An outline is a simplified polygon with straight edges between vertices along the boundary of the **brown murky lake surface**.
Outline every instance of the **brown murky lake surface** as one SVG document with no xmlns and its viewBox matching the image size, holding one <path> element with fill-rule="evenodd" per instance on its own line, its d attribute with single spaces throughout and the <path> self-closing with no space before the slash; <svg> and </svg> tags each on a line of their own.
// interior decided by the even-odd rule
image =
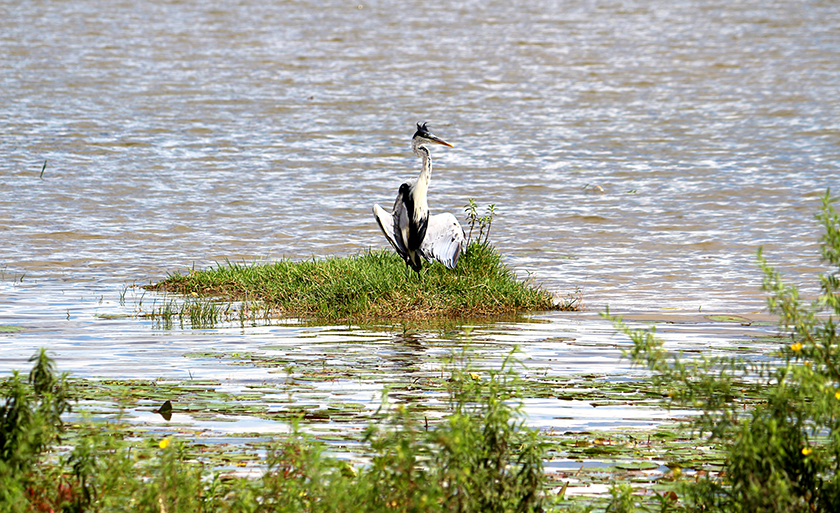
<svg viewBox="0 0 840 513">
<path fill-rule="evenodd" d="M 370 213 L 373 203 L 389 204 L 402 180 L 417 174 L 420 164 L 408 149 L 415 122 L 424 121 L 456 147 L 435 149 L 430 208 L 462 215 L 468 199 L 497 207 L 491 237 L 511 266 L 561 297 L 581 291 L 585 309 L 579 313 L 536 313 L 518 321 L 472 325 L 470 336 L 480 361 L 497 362 L 517 344 L 530 371 L 558 377 L 592 375 L 615 380 L 639 375 L 619 358 L 623 339 L 597 313 L 605 309 L 668 325 L 659 332 L 675 347 L 723 352 L 773 328 L 746 323 L 767 319 L 755 256 L 758 247 L 808 294 L 814 294 L 819 228 L 812 218 L 827 187 L 840 192 L 840 3 L 824 0 L 727 2 L 711 0 L 476 2 L 243 1 L 61 2 L 35 0 L 0 4 L 0 327 L 0 374 L 29 367 L 26 360 L 38 347 L 49 347 L 62 370 L 77 376 L 135 379 L 214 379 L 233 392 L 286 376 L 229 355 L 250 354 L 298 363 L 370 370 L 374 377 L 316 383 L 312 401 L 357 401 L 374 408 L 383 383 L 404 384 L 438 370 L 448 354 L 463 343 L 465 329 L 416 331 L 395 327 L 312 326 L 291 321 L 255 325 L 230 322 L 199 330 L 132 317 L 165 299 L 134 287 L 180 271 L 226 261 L 248 262 L 344 255 L 387 246 Z M 564 430 L 652 425 L 668 414 L 656 410 L 584 407 L 548 399 L 528 403 L 533 425 Z M 739 314 L 748 322 L 726 322 L 711 314 Z M 265 421 L 241 429 L 271 430 Z M 237 422 L 214 428 L 236 432 Z"/>
</svg>

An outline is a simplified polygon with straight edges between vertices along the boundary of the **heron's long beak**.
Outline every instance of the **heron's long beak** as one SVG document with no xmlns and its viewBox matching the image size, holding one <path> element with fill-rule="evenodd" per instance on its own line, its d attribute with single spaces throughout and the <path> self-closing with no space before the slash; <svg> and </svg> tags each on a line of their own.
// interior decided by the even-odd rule
<svg viewBox="0 0 840 513">
<path fill-rule="evenodd" d="M 436 136 L 430 134 L 429 139 L 430 140 L 436 143 L 449 147 L 453 147 L 453 145 Z"/>
</svg>

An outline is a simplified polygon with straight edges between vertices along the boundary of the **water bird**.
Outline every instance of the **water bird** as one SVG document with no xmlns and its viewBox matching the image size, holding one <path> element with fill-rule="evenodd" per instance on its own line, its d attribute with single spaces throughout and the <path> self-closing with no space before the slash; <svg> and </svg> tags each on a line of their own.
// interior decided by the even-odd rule
<svg viewBox="0 0 840 513">
<path fill-rule="evenodd" d="M 431 133 L 426 124 L 417 123 L 417 130 L 412 138 L 412 152 L 421 158 L 422 166 L 419 176 L 400 185 L 392 212 L 388 212 L 377 204 L 373 208 L 375 219 L 386 238 L 396 251 L 413 270 L 419 273 L 422 268 L 421 257 L 430 260 L 438 260 L 450 269 L 454 268 L 465 245 L 464 232 L 454 215 L 447 213 L 430 216 L 427 199 L 427 193 L 432 171 L 431 153 L 427 145 L 431 143 L 452 147 L 450 143 Z"/>
</svg>

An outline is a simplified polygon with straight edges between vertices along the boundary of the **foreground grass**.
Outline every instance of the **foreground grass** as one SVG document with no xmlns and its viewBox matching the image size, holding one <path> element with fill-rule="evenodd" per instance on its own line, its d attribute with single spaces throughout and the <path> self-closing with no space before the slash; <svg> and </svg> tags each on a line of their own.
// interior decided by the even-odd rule
<svg viewBox="0 0 840 513">
<path fill-rule="evenodd" d="M 258 301 L 286 315 L 332 320 L 361 319 L 427 319 L 439 317 L 461 318 L 506 315 L 532 310 L 576 309 L 577 302 L 574 298 L 558 304 L 549 292 L 527 280 L 518 280 L 514 272 L 503 263 L 500 255 L 489 243 L 471 243 L 455 270 L 449 270 L 439 263 L 427 264 L 421 276 L 407 272 L 405 263 L 391 251 L 371 251 L 351 257 L 333 257 L 296 262 L 284 260 L 269 264 L 240 265 L 232 263 L 183 275 L 174 275 L 148 288 L 153 290 L 239 301 Z"/>
<path fill-rule="evenodd" d="M 35 364 L 27 380 L 17 372 L 0 384 L 0 510 L 6 513 L 42 511 L 83 512 L 115 511 L 170 512 L 349 512 L 353 511 L 472 512 L 543 512 L 545 475 L 542 468 L 546 450 L 536 431 L 524 425 L 518 378 L 508 358 L 500 371 L 491 371 L 485 380 L 465 370 L 453 368 L 448 381 L 448 416 L 431 426 L 403 404 L 392 409 L 384 406 L 377 415 L 382 423 L 370 425 L 363 436 L 372 453 L 370 464 L 359 469 L 325 454 L 323 445 L 295 430 L 287 439 L 271 443 L 266 449 L 263 474 L 253 479 L 227 477 L 207 470 L 201 460 L 187 445 L 168 439 L 131 440 L 118 429 L 101 428 L 90 423 L 81 427 L 77 436 L 56 456 L 52 456 L 65 427 L 58 414 L 69 409 L 73 386 L 55 372 L 55 366 L 44 350 L 32 358 Z"/>
</svg>

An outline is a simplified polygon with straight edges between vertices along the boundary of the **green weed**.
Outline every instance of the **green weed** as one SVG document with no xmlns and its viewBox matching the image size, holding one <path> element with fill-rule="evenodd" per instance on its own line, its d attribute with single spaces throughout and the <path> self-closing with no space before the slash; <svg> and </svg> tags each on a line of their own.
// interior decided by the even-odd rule
<svg viewBox="0 0 840 513">
<path fill-rule="evenodd" d="M 449 416 L 432 425 L 405 406 L 383 406 L 377 416 L 382 423 L 369 426 L 363 439 L 370 448 L 371 464 L 358 468 L 325 454 L 323 444 L 308 438 L 295 425 L 292 435 L 267 447 L 262 477 L 255 479 L 228 477 L 206 469 L 191 445 L 167 437 L 161 440 L 127 438 L 121 425 L 82 425 L 62 457 L 49 454 L 63 425 L 59 416 L 66 408 L 64 377 L 56 377 L 53 363 L 42 350 L 26 386 L 16 373 L 3 383 L 4 405 L 2 432 L 5 451 L 0 467 L 0 510 L 13 513 L 37 511 L 90 512 L 132 511 L 149 512 L 443 512 L 534 512 L 543 510 L 545 446 L 537 432 L 526 427 L 521 419 L 519 381 L 510 356 L 499 371 L 472 372 L 463 358 L 449 369 Z"/>
<path fill-rule="evenodd" d="M 769 265 L 759 249 L 758 260 L 764 275 L 763 290 L 767 292 L 770 312 L 779 315 L 781 328 L 787 337 L 774 351 L 760 358 L 726 357 L 689 359 L 665 350 L 654 329 L 631 329 L 616 317 L 611 317 L 619 328 L 630 336 L 633 346 L 627 353 L 636 364 L 652 369 L 654 383 L 670 397 L 673 405 L 700 409 L 701 414 L 691 420 L 690 426 L 724 451 L 725 461 L 721 472 L 709 471 L 704 478 L 684 485 L 682 489 L 686 511 L 757 512 L 840 512 L 840 483 L 836 477 L 840 459 L 840 348 L 836 320 L 840 313 L 840 220 L 828 191 L 816 216 L 825 231 L 821 239 L 821 256 L 831 267 L 831 271 L 819 277 L 821 292 L 814 301 L 804 302 L 795 286 L 784 283 L 780 274 Z"/>
<path fill-rule="evenodd" d="M 486 207 L 485 214 L 482 216 L 478 214 L 478 207 L 471 198 L 465 208 L 465 212 L 467 216 L 469 231 L 467 237 L 468 245 L 473 242 L 472 235 L 476 224 L 479 224 L 479 231 L 476 238 L 476 242 L 480 245 L 489 243 L 489 234 L 493 219 L 496 215 L 495 208 L 495 204 L 491 204 Z"/>
<path fill-rule="evenodd" d="M 23 511 L 17 507 L 31 503 L 37 504 L 46 500 L 45 496 L 56 493 L 48 484 L 53 477 L 51 472 L 43 469 L 38 465 L 41 455 L 57 441 L 64 428 L 61 415 L 71 409 L 65 375 L 56 376 L 53 362 L 43 349 L 29 360 L 35 364 L 25 382 L 16 370 L 0 384 L 3 404 L 0 408 L 0 505 L 8 505 L 10 509 L 0 508 L 4 511 Z"/>
</svg>

